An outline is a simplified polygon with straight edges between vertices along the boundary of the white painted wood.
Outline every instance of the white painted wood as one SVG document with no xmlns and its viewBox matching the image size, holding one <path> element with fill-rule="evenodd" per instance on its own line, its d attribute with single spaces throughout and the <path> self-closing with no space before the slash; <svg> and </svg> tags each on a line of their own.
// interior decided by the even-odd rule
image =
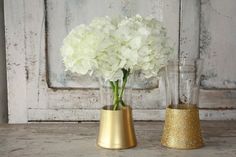
<svg viewBox="0 0 236 157">
<path fill-rule="evenodd" d="M 50 90 L 52 89 L 47 89 L 46 93 L 47 91 L 46 99 L 42 99 L 44 100 L 48 100 L 49 101 L 45 101 L 48 105 L 49 108 L 55 108 L 59 110 L 64 108 L 73 110 L 74 109 L 82 108 L 87 109 L 99 109 L 102 107 L 99 103 L 99 97 L 98 90 L 84 89 L 78 90 L 80 89 L 74 90 L 66 90 L 56 89 Z M 160 92 L 155 93 L 155 91 L 159 89 L 153 89 L 155 90 L 150 90 L 146 91 L 142 90 L 141 92 L 137 92 L 136 96 L 133 96 L 136 98 L 133 105 L 136 108 L 157 108 L 161 105 L 164 106 L 163 102 L 163 98 L 164 98 Z M 175 35 L 172 36 L 172 38 L 178 39 L 178 29 L 175 28 L 177 27 L 172 27 L 172 32 L 175 32 Z M 41 108 L 41 102 L 39 102 L 39 105 L 30 107 L 31 108 Z M 170 3 L 165 3 L 165 5 L 167 5 L 173 8 L 173 7 Z M 45 91 L 41 91 L 40 93 L 45 93 Z M 174 16 L 174 18 L 178 16 L 178 14 Z M 46 85 L 42 83 L 42 87 Z M 178 19 L 174 21 L 175 22 L 179 20 Z M 93 112 L 91 112 L 91 115 L 93 115 Z M 76 118 L 80 118 L 82 116 L 80 116 Z M 44 120 L 47 120 L 46 116 Z M 30 116 L 29 114 L 29 119 L 31 119 Z M 46 7 L 49 8 L 49 6 Z M 42 68 L 44 68 L 43 65 Z M 173 20 L 172 23 L 173 25 Z"/>
<path fill-rule="evenodd" d="M 84 1 L 72 0 L 68 1 L 64 0 L 59 1 L 49 0 L 47 2 L 47 20 L 48 26 L 47 30 L 48 38 L 48 56 L 49 84 L 50 87 L 59 88 L 57 87 L 63 88 L 67 87 L 72 88 L 99 88 L 99 83 L 94 79 L 88 76 L 78 76 L 78 74 L 73 74 L 65 71 L 60 52 L 60 48 L 63 40 L 73 28 L 81 24 L 89 24 L 95 17 L 108 16 L 118 16 L 122 15 L 127 16 L 133 16 L 137 14 L 144 16 L 152 16 L 159 20 L 163 20 L 163 0 L 145 0 L 147 1 L 139 0 L 127 0 L 123 1 L 105 0 L 88 0 Z M 178 19 L 176 15 L 170 18 L 173 19 L 172 24 L 178 24 Z M 175 35 L 179 35 L 175 29 L 177 27 L 171 27 L 175 30 L 171 32 Z M 178 8 L 174 10 L 178 12 Z M 171 13 L 173 14 L 173 10 Z"/>
<path fill-rule="evenodd" d="M 200 101 L 199 108 L 236 108 L 235 97 L 236 99 L 236 90 L 230 90 L 231 88 L 235 88 L 234 83 L 236 79 L 236 73 L 233 67 L 235 67 L 236 63 L 235 61 L 236 57 L 234 52 L 235 46 L 234 41 L 236 41 L 235 30 L 236 22 L 235 18 L 236 12 L 236 5 L 235 1 L 230 0 L 226 1 L 214 0 L 202 0 L 201 2 L 198 0 L 181 0 L 180 25 L 180 48 L 179 57 L 196 58 L 200 57 L 204 59 L 204 76 L 201 85 L 204 88 L 215 88 L 211 90 L 201 90 L 200 97 Z M 212 4 L 222 10 L 220 12 L 214 8 L 212 8 Z M 228 15 L 228 17 L 222 16 L 225 11 Z M 230 30 L 224 29 L 224 31 L 221 30 L 226 26 Z M 224 88 L 226 90 L 217 90 L 220 88 Z M 199 50 L 199 39 L 201 43 Z"/>
<path fill-rule="evenodd" d="M 6 25 L 7 32 L 6 33 L 8 49 L 7 50 L 8 77 L 9 83 L 8 90 L 9 88 L 9 100 L 10 98 L 9 106 L 11 115 L 10 116 L 10 123 L 27 122 L 38 116 L 38 119 L 48 120 L 47 115 L 42 119 L 41 118 L 40 114 L 31 114 L 30 110 L 38 110 L 51 111 L 51 109 L 55 109 L 59 111 L 64 109 L 68 109 L 73 112 L 76 109 L 84 108 L 85 109 L 91 110 L 89 117 L 91 116 L 100 109 L 98 91 L 94 89 L 60 89 L 50 88 L 47 83 L 47 66 L 46 61 L 49 52 L 45 52 L 45 42 L 47 42 L 45 34 L 45 25 L 46 17 L 44 0 L 39 0 L 37 1 L 18 1 L 18 3 L 13 3 L 13 1 L 7 1 L 5 5 Z M 136 108 L 141 109 L 145 108 L 148 109 L 156 109 L 163 105 L 164 108 L 162 93 L 157 89 L 152 90 L 146 90 L 137 91 L 135 96 L 135 102 Z M 176 0 L 172 0 L 165 2 L 166 8 L 174 8 L 174 4 L 169 2 L 179 2 Z M 177 40 L 178 34 L 176 27 L 172 27 L 172 32 L 176 34 L 171 36 L 174 40 Z M 88 115 L 77 113 L 76 120 L 85 119 L 82 117 L 87 117 Z M 155 11 L 155 7 L 152 14 L 160 14 L 159 11 Z M 170 20 L 166 22 L 173 24 Z M 169 15 L 174 14 L 172 11 Z M 121 3 L 129 3 L 125 1 Z M 178 17 L 178 14 L 174 17 L 174 18 Z M 52 116 L 56 113 L 52 112 Z M 19 86 L 20 81 L 20 88 L 16 88 Z M 80 101 L 78 97 L 81 97 Z M 175 22 L 179 20 L 174 20 Z"/>
<path fill-rule="evenodd" d="M 55 91 L 48 92 L 49 96 L 48 102 L 49 104 L 49 108 L 58 109 L 65 109 L 63 108 L 70 109 L 76 108 L 80 109 L 82 108 L 85 109 L 99 109 L 102 107 L 100 103 L 100 94 L 98 90 L 89 90 L 91 91 L 85 90 L 60 90 L 60 91 L 53 92 Z M 157 89 L 143 90 L 133 90 L 132 97 L 132 107 L 136 109 L 150 109 L 165 108 L 165 104 L 163 99 L 165 99 L 162 92 L 161 93 L 160 89 L 156 88 Z"/>
<path fill-rule="evenodd" d="M 8 119 L 7 102 L 7 87 L 6 74 L 6 70 L 5 53 L 5 42 L 4 25 L 4 21 L 3 0 L 0 0 L 0 123 L 6 123 Z"/>
<path fill-rule="evenodd" d="M 59 20 L 51 14 L 51 20 L 46 14 L 44 0 L 31 1 L 19 0 L 16 2 L 12 0 L 7 0 L 5 4 L 6 43 L 8 80 L 9 115 L 10 123 L 21 123 L 31 121 L 70 121 L 93 120 L 98 120 L 99 116 L 99 110 L 101 107 L 99 97 L 99 90 L 88 88 L 93 86 L 89 85 L 85 88 L 77 89 L 83 85 L 75 83 L 64 83 L 56 84 L 53 89 L 47 72 L 50 68 L 50 65 L 55 66 L 53 63 L 53 58 L 50 58 L 52 46 L 62 45 L 55 40 L 55 45 L 50 42 L 56 33 L 50 34 L 50 29 L 53 33 L 53 28 L 57 29 L 61 28 L 55 22 L 48 31 L 49 35 L 45 34 L 45 21 Z M 224 119 L 236 119 L 235 110 L 225 109 L 228 108 L 236 109 L 235 100 L 235 90 L 219 90 L 201 90 L 200 103 L 200 107 L 205 109 L 201 111 L 201 118 L 209 120 Z M 164 118 L 165 101 L 164 98 L 163 83 L 161 83 L 160 88 L 156 88 L 152 90 L 136 90 L 134 93 L 134 102 L 133 106 L 135 119 L 140 120 L 160 120 Z M 158 7 L 163 8 L 160 12 L 153 11 L 153 14 L 164 14 L 160 18 L 166 25 L 170 33 L 168 35 L 173 42 L 177 53 L 178 46 L 179 12 L 179 0 L 167 0 L 165 1 L 153 1 L 153 4 L 157 3 Z M 195 50 L 193 54 L 188 56 L 197 56 L 196 48 L 193 44 L 196 40 L 196 30 L 193 34 L 190 30 L 190 25 L 183 20 L 188 20 L 189 16 L 182 16 L 182 23 L 184 29 L 180 33 L 185 30 L 189 33 L 182 34 L 182 36 L 189 36 L 187 44 L 179 47 L 187 53 L 190 48 Z M 61 2 L 70 5 L 77 5 L 80 1 L 57 1 L 57 2 L 49 0 L 47 3 L 48 14 L 56 12 L 58 16 L 64 14 L 63 11 L 60 13 Z M 129 8 L 123 8 L 128 15 L 136 11 Z M 129 6 L 134 6 L 134 1 L 121 1 Z M 135 7 L 144 6 L 151 7 L 143 1 L 137 1 L 141 3 Z M 190 8 L 191 15 L 197 15 Z M 182 2 L 186 2 L 186 6 L 195 6 L 184 1 Z M 67 16 L 76 18 L 78 16 L 72 15 Z M 68 18 L 68 24 L 72 19 Z M 92 3 L 92 1 L 87 2 L 83 1 L 85 3 Z M 75 7 L 74 9 L 73 12 L 77 12 Z M 195 4 L 197 1 L 191 1 Z M 56 8 L 58 10 L 51 11 Z M 190 23 L 194 23 L 193 19 Z M 62 78 L 65 76 L 59 76 Z M 217 109 L 222 108 L 222 110 Z"/>
<path fill-rule="evenodd" d="M 65 72 L 65 68 L 63 64 L 60 51 L 60 47 L 62 46 L 63 40 L 73 28 L 80 24 L 84 23 L 88 23 L 92 18 L 96 16 L 96 11 L 87 8 L 94 6 L 91 1 L 78 1 L 74 0 L 70 1 L 63 0 L 59 1 L 49 0 L 46 2 L 47 10 L 47 15 L 46 19 L 48 24 L 47 29 L 48 41 L 47 45 L 48 53 L 48 68 L 49 80 L 48 82 L 50 87 L 69 87 L 74 88 L 78 87 L 93 88 L 99 87 L 99 85 L 95 79 L 94 80 L 90 77 L 86 76 L 79 76 L 75 74 L 69 72 Z M 102 9 L 98 11 L 102 14 Z M 103 4 L 106 2 L 102 0 Z M 97 2 L 102 2 L 100 1 L 94 1 Z M 98 5 L 99 3 L 94 4 Z M 107 4 L 105 8 L 109 6 L 107 6 Z M 100 7 L 95 7 L 98 8 Z"/>
<path fill-rule="evenodd" d="M 24 20 L 25 28 L 25 54 L 26 52 L 25 64 L 27 84 L 27 108 L 36 108 L 38 107 L 43 108 L 47 108 L 47 97 L 46 70 L 45 57 L 46 59 L 45 44 L 46 40 L 45 36 L 45 8 L 43 0 L 38 0 L 30 3 L 28 2 L 24 3 L 24 12 L 25 22 Z"/>
<path fill-rule="evenodd" d="M 179 24 L 180 16 L 179 18 L 180 4 L 180 0 L 164 0 L 163 5 L 163 15 L 162 19 L 165 26 L 167 30 L 167 36 L 169 37 L 169 41 L 172 46 L 174 50 L 174 56 L 173 58 L 177 59 L 178 57 L 179 39 Z"/>
<path fill-rule="evenodd" d="M 199 54 L 199 41 L 200 13 L 200 0 L 181 0 L 181 4 L 180 21 L 180 48 L 179 57 L 196 58 L 198 58 Z"/>
<path fill-rule="evenodd" d="M 202 83 L 202 87 L 210 89 L 212 88 L 235 89 L 236 87 L 236 69 L 235 71 L 236 64 L 235 59 L 236 61 L 236 43 L 235 45 L 236 37 L 236 5 L 235 0 L 224 0 L 226 1 L 218 0 L 202 0 L 201 5 L 201 43 L 200 47 L 201 53 L 200 52 L 201 58 L 205 58 L 204 69 L 204 75 Z"/>
<path fill-rule="evenodd" d="M 88 90 L 57 90 L 55 91 L 48 91 L 48 103 L 50 109 L 99 109 L 101 108 L 99 92 L 98 90 L 92 90 L 88 92 Z M 205 109 L 216 109 L 218 108 L 225 109 L 229 108 L 236 109 L 236 90 L 206 90 L 202 89 L 200 92 L 200 98 L 199 107 Z M 132 107 L 135 109 L 165 109 L 166 106 L 165 101 L 164 93 L 159 89 L 153 90 L 137 90 L 133 91 L 133 102 Z"/>
<path fill-rule="evenodd" d="M 200 92 L 200 99 L 199 106 L 200 108 L 209 109 L 236 109 L 236 90 L 224 89 L 226 90 L 216 90 L 218 89 L 211 90 L 207 90 L 201 89 Z M 236 115 L 235 116 L 236 118 Z"/>
<path fill-rule="evenodd" d="M 27 101 L 26 88 L 27 82 L 26 77 L 25 60 L 26 56 L 25 51 L 25 28 L 24 5 L 24 1 L 22 0 L 14 1 L 16 0 L 5 0 L 4 3 L 5 25 L 6 43 L 6 55 L 7 69 L 8 91 L 8 107 L 9 123 L 25 123 L 28 121 L 27 116 Z"/>
</svg>

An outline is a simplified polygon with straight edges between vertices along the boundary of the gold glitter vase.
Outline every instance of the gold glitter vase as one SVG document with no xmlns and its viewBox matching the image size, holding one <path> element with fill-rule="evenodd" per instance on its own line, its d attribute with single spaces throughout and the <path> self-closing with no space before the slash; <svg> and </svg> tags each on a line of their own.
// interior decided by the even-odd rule
<svg viewBox="0 0 236 157">
<path fill-rule="evenodd" d="M 191 149 L 198 148 L 203 146 L 203 140 L 201 134 L 201 130 L 199 118 L 199 112 L 197 107 L 189 107 L 185 108 L 185 107 L 177 109 L 174 108 L 170 106 L 166 109 L 166 115 L 164 128 L 162 137 L 161 142 L 162 145 L 167 147 L 179 149 Z"/>
<path fill-rule="evenodd" d="M 101 111 L 100 123 L 99 132 L 97 140 L 97 145 L 104 148 L 111 149 L 125 149 L 129 148 L 134 147 L 137 145 L 136 139 L 133 122 L 132 115 L 132 110 L 130 106 L 122 107 L 118 110 L 111 110 L 109 106 L 105 106 Z"/>
<path fill-rule="evenodd" d="M 165 121 L 161 143 L 164 146 L 172 148 L 181 149 L 191 149 L 198 148 L 203 146 L 203 140 L 201 134 L 201 130 L 199 116 L 198 104 L 199 98 L 200 76 L 202 69 L 202 60 L 198 59 L 193 59 L 181 58 L 177 61 L 169 64 L 166 68 L 166 97 L 167 107 L 166 112 Z"/>
</svg>

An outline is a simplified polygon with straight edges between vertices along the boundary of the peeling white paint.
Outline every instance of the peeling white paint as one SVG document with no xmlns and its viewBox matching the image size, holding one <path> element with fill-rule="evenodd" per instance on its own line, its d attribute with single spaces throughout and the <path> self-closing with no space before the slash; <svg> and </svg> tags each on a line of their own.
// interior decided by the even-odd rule
<svg viewBox="0 0 236 157">
<path fill-rule="evenodd" d="M 80 24 L 86 24 L 90 23 L 92 19 L 96 17 L 107 16 L 118 16 L 122 15 L 127 16 L 133 16 L 137 14 L 144 16 L 152 16 L 159 20 L 163 20 L 163 0 L 144 0 L 128 0 L 124 1 L 120 0 L 113 1 L 115 0 L 88 0 L 84 1 L 72 0 L 68 1 L 64 0 L 57 1 L 53 0 L 47 0 L 47 20 L 48 26 L 47 30 L 48 40 L 48 58 L 49 67 L 49 82 L 51 87 L 58 88 L 66 88 L 64 87 L 73 88 L 99 88 L 99 83 L 94 79 L 90 77 L 86 76 L 80 76 L 65 71 L 60 53 L 60 49 L 63 40 L 66 36 L 72 29 Z M 176 16 L 170 18 L 176 18 Z"/>
<path fill-rule="evenodd" d="M 9 116 L 10 123 L 21 123 L 33 120 L 52 121 L 60 120 L 65 121 L 98 120 L 100 107 L 98 90 L 86 87 L 81 89 L 75 88 L 71 89 L 60 88 L 68 86 L 75 87 L 87 85 L 87 83 L 78 85 L 74 80 L 76 77 L 71 78 L 73 83 L 64 83 L 54 84 L 56 88 L 50 88 L 48 82 L 58 81 L 54 78 L 47 77 L 48 66 L 54 68 L 61 63 L 60 59 L 56 57 L 49 56 L 55 54 L 57 49 L 61 42 L 47 38 L 48 35 L 55 39 L 55 33 L 52 28 L 45 35 L 45 23 L 46 19 L 52 22 L 54 20 L 58 21 L 60 16 L 62 21 L 52 24 L 53 28 L 59 32 L 60 24 L 66 22 L 66 25 L 72 25 L 74 18 L 78 18 L 75 13 L 79 10 L 74 6 L 83 7 L 83 4 L 78 6 L 81 2 L 94 4 L 90 1 L 73 1 L 69 4 L 69 1 L 48 1 L 47 9 L 52 11 L 58 5 L 56 17 L 49 14 L 49 18 L 45 16 L 45 7 L 44 0 L 30 1 L 20 0 L 16 1 L 12 0 L 5 0 L 5 8 L 6 42 L 8 82 Z M 224 119 L 222 120 L 236 119 L 235 109 L 236 105 L 235 98 L 236 94 L 234 89 L 216 90 L 201 90 L 200 99 L 200 107 L 204 108 L 200 113 L 201 119 L 214 120 Z M 134 91 L 134 118 L 140 120 L 160 120 L 164 118 L 165 98 L 164 99 L 163 81 L 158 89 L 150 90 Z M 151 9 L 152 14 L 164 14 L 157 18 L 161 18 L 166 25 L 170 33 L 168 34 L 172 40 L 177 43 L 173 46 L 178 50 L 179 20 L 179 0 L 150 1 L 151 5 L 140 1 L 140 6 L 151 7 L 152 3 L 157 5 L 156 8 L 161 10 L 156 12 Z M 187 22 L 192 15 L 196 18 L 198 9 L 193 10 L 185 7 L 187 6 L 194 8 L 197 0 L 193 0 L 192 3 L 183 0 L 183 9 L 188 9 L 181 12 L 190 16 L 182 16 L 182 29 L 180 34 L 188 39 L 187 45 L 181 44 L 181 47 L 186 55 L 194 57 L 199 56 L 196 45 L 193 46 L 197 39 L 197 26 L 192 27 L 195 31 L 191 32 L 191 25 L 199 21 L 191 19 L 189 24 Z M 225 70 L 223 74 L 216 71 L 217 76 L 227 73 L 227 79 L 225 83 L 229 83 L 236 79 L 228 76 L 235 76 L 233 71 Z M 126 7 L 122 7 L 123 11 L 130 15 L 135 10 L 130 10 L 129 6 L 137 5 L 132 1 L 126 0 L 121 3 L 130 4 Z M 232 57 L 226 57 L 224 67 L 230 66 L 235 64 Z M 68 9 L 66 19 L 61 17 L 65 17 L 64 11 L 60 13 L 60 7 L 66 7 L 65 4 L 70 6 L 72 13 Z M 64 76 L 62 67 L 59 68 L 52 72 L 60 74 L 58 78 L 63 80 Z M 216 62 L 221 62 L 219 55 L 216 60 L 209 58 L 207 63 Z M 209 67 L 213 70 L 206 70 L 210 73 L 214 74 L 214 68 L 208 64 L 204 67 Z M 212 35 L 208 42 L 211 46 Z M 47 52 L 45 42 L 49 47 Z M 93 5 L 94 9 L 98 9 L 96 5 Z M 200 57 L 205 57 L 202 53 Z M 143 10 L 137 7 L 137 10 Z M 229 56 L 228 50 L 226 55 Z M 217 63 L 216 69 L 219 68 Z"/>
<path fill-rule="evenodd" d="M 232 89 L 236 88 L 236 69 L 235 71 L 236 63 L 236 55 L 235 51 L 236 47 L 236 4 L 234 0 L 220 1 L 222 0 L 202 0 L 201 11 L 201 36 L 200 40 L 201 44 L 200 55 L 205 60 L 204 65 L 204 77 L 202 82 L 203 88 L 222 88 L 227 89 L 231 88 Z"/>
</svg>

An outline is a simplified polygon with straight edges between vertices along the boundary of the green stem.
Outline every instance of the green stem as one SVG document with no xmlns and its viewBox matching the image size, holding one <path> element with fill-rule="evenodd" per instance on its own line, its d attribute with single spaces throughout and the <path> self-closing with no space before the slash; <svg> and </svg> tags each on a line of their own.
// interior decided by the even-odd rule
<svg viewBox="0 0 236 157">
<path fill-rule="evenodd" d="M 113 104 L 114 106 L 116 102 L 115 95 L 115 86 L 113 82 L 111 81 L 110 80 L 111 89 L 112 87 L 113 97 L 114 97 L 113 100 Z"/>
<path fill-rule="evenodd" d="M 109 81 L 112 88 L 113 94 L 115 91 L 115 87 L 113 82 L 111 81 Z"/>
<path fill-rule="evenodd" d="M 113 93 L 113 110 L 117 110 L 119 107 L 120 102 L 122 106 L 125 106 L 125 104 L 123 100 L 122 101 L 123 97 L 125 88 L 128 78 L 128 77 L 130 73 L 130 68 L 129 70 L 123 69 L 122 69 L 124 76 L 123 75 L 123 80 L 121 88 L 121 92 L 119 94 L 119 80 L 118 80 L 114 82 L 110 81 L 110 85 L 111 85 Z"/>
<path fill-rule="evenodd" d="M 130 72 L 130 68 L 129 70 L 122 69 L 122 70 L 124 74 L 122 86 L 120 95 L 119 96 L 120 101 L 123 106 L 125 106 L 125 104 L 123 100 L 122 100 L 124 93 L 125 88 L 128 78 Z"/>
<path fill-rule="evenodd" d="M 117 110 L 119 106 L 119 80 L 117 80 L 118 81 L 115 81 L 114 86 L 114 90 L 113 94 L 114 92 L 113 97 L 114 95 L 113 103 L 114 107 L 113 105 L 113 110 Z"/>
</svg>

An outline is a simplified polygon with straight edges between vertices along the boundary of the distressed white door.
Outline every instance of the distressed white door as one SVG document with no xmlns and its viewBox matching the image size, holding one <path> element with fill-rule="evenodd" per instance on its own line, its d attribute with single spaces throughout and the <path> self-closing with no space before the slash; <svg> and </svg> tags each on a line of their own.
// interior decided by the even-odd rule
<svg viewBox="0 0 236 157">
<path fill-rule="evenodd" d="M 57 1 L 53 0 L 38 0 L 34 1 L 20 0 L 16 1 L 12 0 L 5 0 L 5 7 L 6 38 L 7 46 L 8 82 L 9 104 L 9 119 L 10 123 L 36 121 L 68 121 L 99 120 L 99 110 L 101 107 L 99 97 L 98 83 L 92 79 L 65 72 L 59 50 L 62 44 L 63 39 L 74 26 L 84 23 L 89 23 L 94 17 L 107 15 L 112 16 L 123 14 L 128 16 L 138 14 L 145 16 L 152 15 L 166 24 L 169 30 L 171 38 L 176 50 L 178 46 L 179 3 L 178 0 L 118 0 L 72 0 L 68 1 L 64 0 Z M 138 89 L 134 91 L 133 98 L 134 118 L 140 120 L 153 120 L 163 118 L 163 110 L 165 106 L 163 103 L 164 98 L 158 87 L 149 89 L 141 84 Z"/>
<path fill-rule="evenodd" d="M 206 5 L 207 1 L 201 4 L 199 0 L 95 0 L 62 0 L 58 1 L 54 0 L 37 0 L 33 1 L 25 0 L 5 0 L 4 4 L 6 33 L 6 40 L 8 89 L 9 119 L 9 123 L 17 123 L 37 121 L 71 121 L 98 120 L 100 105 L 98 85 L 96 81 L 80 76 L 66 72 L 64 70 L 59 51 L 63 39 L 72 28 L 81 23 L 88 23 L 94 16 L 116 15 L 120 14 L 130 16 L 138 13 L 144 16 L 151 15 L 164 22 L 168 30 L 168 34 L 174 46 L 176 56 L 199 57 L 199 33 L 205 37 L 202 27 L 199 28 L 199 24 L 205 19 L 199 14 L 205 12 L 211 15 Z M 137 120 L 163 120 L 165 106 L 163 86 L 161 82 L 160 85 L 150 89 L 143 85 L 139 84 L 140 89 L 134 90 L 133 97 L 134 118 Z M 202 119 L 236 119 L 234 110 L 224 109 L 219 111 L 219 108 L 229 107 L 234 108 L 236 95 L 234 90 L 230 89 L 221 90 L 221 86 L 213 90 L 201 89 L 200 107 L 202 108 L 200 115 Z M 202 83 L 204 88 L 210 87 L 210 81 L 208 75 L 210 70 L 206 69 L 204 73 L 206 77 Z M 201 47 L 201 57 L 207 58 L 203 52 L 211 53 L 208 48 L 215 45 L 208 44 L 208 47 Z M 231 80 L 234 80 L 235 74 L 229 74 Z M 211 56 L 205 64 L 212 62 Z M 210 25 L 206 25 L 205 29 L 211 29 Z M 202 36 L 200 41 L 207 41 Z M 219 42 L 219 38 L 212 37 Z M 217 68 L 213 64 L 211 68 Z M 232 10 L 229 14 L 234 14 Z M 229 62 L 227 66 L 232 66 Z M 229 56 L 231 52 L 227 54 Z"/>
</svg>

